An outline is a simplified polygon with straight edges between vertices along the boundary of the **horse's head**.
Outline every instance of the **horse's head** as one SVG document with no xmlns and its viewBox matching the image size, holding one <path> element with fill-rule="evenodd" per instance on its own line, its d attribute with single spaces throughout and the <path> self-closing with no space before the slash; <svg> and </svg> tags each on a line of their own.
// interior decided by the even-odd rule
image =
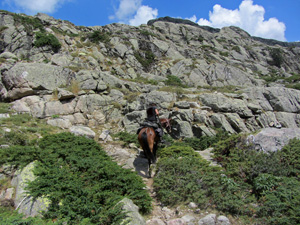
<svg viewBox="0 0 300 225">
<path fill-rule="evenodd" d="M 167 119 L 163 118 L 165 119 L 160 119 L 161 124 L 163 128 L 165 128 L 168 133 L 172 132 L 171 131 L 171 123 L 169 122 L 173 119 Z"/>
</svg>

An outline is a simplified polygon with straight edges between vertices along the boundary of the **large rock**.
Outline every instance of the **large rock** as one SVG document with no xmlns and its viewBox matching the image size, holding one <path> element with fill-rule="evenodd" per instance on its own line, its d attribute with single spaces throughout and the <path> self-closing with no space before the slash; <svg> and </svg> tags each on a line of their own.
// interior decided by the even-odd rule
<svg viewBox="0 0 300 225">
<path fill-rule="evenodd" d="M 91 129 L 90 128 L 85 126 L 77 125 L 78 126 L 73 126 L 69 128 L 70 132 L 78 136 L 84 136 L 88 138 L 94 139 L 95 137 L 95 132 Z"/>
<path fill-rule="evenodd" d="M 99 73 L 95 72 L 96 71 L 83 70 L 79 72 L 78 72 L 76 76 L 77 81 L 80 83 L 80 88 L 84 90 L 88 90 L 103 91 L 107 89 L 107 85 L 100 79 L 100 77 Z"/>
<path fill-rule="evenodd" d="M 50 204 L 49 200 L 45 198 L 41 198 L 35 199 L 26 192 L 25 190 L 27 186 L 27 182 L 33 181 L 35 178 L 34 173 L 33 175 L 34 162 L 33 162 L 28 165 L 22 170 L 21 171 L 17 171 L 12 181 L 12 186 L 15 187 L 15 196 L 14 203 L 19 213 L 22 213 L 27 216 L 36 216 L 40 215 L 41 217 L 41 211 L 46 211 Z"/>
<path fill-rule="evenodd" d="M 265 88 L 261 87 L 252 87 L 254 88 L 250 88 L 243 90 L 248 96 L 252 101 L 257 103 L 261 106 L 263 110 L 268 111 L 275 111 L 295 113 L 299 113 L 300 109 L 300 92 L 299 90 L 291 89 L 280 87 L 269 87 Z"/>
<path fill-rule="evenodd" d="M 216 112 L 221 112 L 236 113 L 241 117 L 245 118 L 246 117 L 252 117 L 253 115 L 251 111 L 247 106 L 246 102 L 240 99 L 235 99 L 229 98 L 224 95 L 220 93 L 207 93 L 205 94 L 201 94 L 199 97 L 203 104 L 210 107 Z"/>
<path fill-rule="evenodd" d="M 70 70 L 62 67 L 47 64 L 35 63 L 17 63 L 10 69 L 2 74 L 2 82 L 8 93 L 9 99 L 16 99 L 32 94 L 29 90 L 37 91 L 38 90 L 54 90 L 60 86 L 64 86 L 68 85 L 72 77 L 72 74 Z M 18 94 L 13 94 L 13 90 L 18 93 L 15 89 L 23 89 L 28 89 L 25 93 L 17 95 Z"/>
<path fill-rule="evenodd" d="M 299 90 L 283 88 L 271 87 L 272 88 L 267 88 L 264 93 L 264 94 L 266 98 L 270 103 L 275 111 L 298 113 L 300 112 L 300 92 Z"/>
<path fill-rule="evenodd" d="M 146 117 L 146 115 L 145 111 L 134 111 L 127 114 L 126 114 L 122 122 L 126 130 L 127 131 L 131 133 L 136 133 L 137 129 L 141 126 L 139 124 L 143 122 Z"/>
<path fill-rule="evenodd" d="M 284 146 L 288 144 L 291 139 L 296 138 L 300 139 L 300 128 L 283 128 L 279 129 L 275 128 L 265 128 L 257 134 L 255 135 L 251 135 L 247 137 L 248 144 L 253 145 L 257 151 L 258 150 L 265 152 L 274 152 L 279 150 Z"/>
<path fill-rule="evenodd" d="M 140 101 L 145 103 L 145 106 L 147 106 L 152 102 L 156 103 L 158 107 L 163 108 L 169 108 L 171 104 L 177 100 L 177 96 L 175 93 L 162 91 L 152 91 L 152 92 L 145 94 L 139 95 Z"/>
<path fill-rule="evenodd" d="M 112 102 L 112 98 L 111 100 L 110 96 L 95 94 L 88 94 L 90 95 L 85 95 L 79 96 L 79 98 L 76 106 L 75 109 L 76 112 L 91 113 L 95 112 L 94 111 L 99 109 L 104 106 L 108 105 Z"/>
<path fill-rule="evenodd" d="M 186 121 L 177 120 L 173 122 L 171 135 L 175 137 L 176 138 L 192 138 L 194 136 L 191 124 L 190 123 Z"/>
<path fill-rule="evenodd" d="M 122 207 L 128 218 L 121 222 L 122 225 L 124 224 L 131 225 L 146 225 L 146 222 L 143 217 L 139 214 L 138 209 L 139 211 L 139 207 L 134 204 L 133 201 L 127 198 L 125 198 L 120 202 L 123 203 L 123 207 Z"/>
</svg>

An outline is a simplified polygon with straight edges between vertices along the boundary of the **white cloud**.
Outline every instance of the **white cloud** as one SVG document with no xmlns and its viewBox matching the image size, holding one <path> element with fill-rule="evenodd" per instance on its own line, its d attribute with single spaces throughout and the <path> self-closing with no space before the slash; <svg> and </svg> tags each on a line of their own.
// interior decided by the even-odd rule
<svg viewBox="0 0 300 225">
<path fill-rule="evenodd" d="M 134 15 L 139 8 L 140 8 L 142 0 L 120 0 L 120 3 L 118 8 L 115 14 L 116 15 L 111 18 L 116 18 L 119 20 L 125 21 L 127 20 Z"/>
<path fill-rule="evenodd" d="M 158 10 L 156 9 L 152 9 L 151 7 L 147 6 L 141 6 L 137 11 L 137 12 L 133 19 L 129 20 L 129 24 L 135 26 L 137 26 L 141 24 L 146 24 L 149 20 L 154 19 L 156 18 L 158 14 Z"/>
<path fill-rule="evenodd" d="M 200 25 L 205 25 L 220 28 L 227 26 L 237 26 L 245 30 L 252 35 L 261 37 L 286 41 L 285 34 L 285 30 L 286 28 L 284 23 L 279 21 L 275 18 L 270 18 L 269 20 L 265 20 L 264 17 L 265 11 L 263 7 L 258 5 L 253 5 L 253 0 L 243 0 L 238 9 L 232 10 L 224 8 L 220 5 L 216 4 L 213 8 L 213 12 L 209 11 L 209 20 L 203 19 L 204 18 L 199 19 L 197 23 Z"/>
<path fill-rule="evenodd" d="M 158 10 L 152 8 L 148 6 L 142 5 L 142 0 L 119 0 L 119 5 L 115 13 L 115 15 L 110 16 L 109 19 L 113 20 L 117 19 L 120 23 L 124 23 L 129 24 L 135 26 L 137 26 L 141 24 L 146 23 L 150 20 L 156 18 L 158 14 Z"/>
<path fill-rule="evenodd" d="M 48 13 L 52 13 L 56 11 L 58 7 L 60 7 L 63 3 L 67 1 L 68 0 L 6 0 L 6 3 L 9 4 L 15 4 L 16 7 L 23 10 L 27 13 L 30 14 L 34 14 L 38 12 Z"/>
<path fill-rule="evenodd" d="M 191 22 L 196 22 L 197 19 L 196 15 L 194 15 L 190 18 L 185 18 L 187 19 L 193 21 Z"/>
</svg>

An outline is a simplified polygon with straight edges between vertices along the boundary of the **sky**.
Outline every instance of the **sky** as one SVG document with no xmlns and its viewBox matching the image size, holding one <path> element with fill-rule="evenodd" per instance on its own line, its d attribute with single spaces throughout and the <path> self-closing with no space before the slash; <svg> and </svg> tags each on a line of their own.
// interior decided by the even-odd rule
<svg viewBox="0 0 300 225">
<path fill-rule="evenodd" d="M 265 38 L 291 42 L 300 41 L 300 0 L 0 0 L 0 9 L 18 13 L 24 13 L 28 15 L 36 15 L 38 12 L 45 13 L 57 19 L 67 20 L 78 26 L 101 26 L 113 23 L 122 23 L 137 26 L 142 24 L 146 24 L 148 20 L 168 16 L 176 18 L 188 19 L 200 25 L 204 25 L 219 28 L 227 26 L 237 26 L 248 32 L 250 35 Z"/>
</svg>

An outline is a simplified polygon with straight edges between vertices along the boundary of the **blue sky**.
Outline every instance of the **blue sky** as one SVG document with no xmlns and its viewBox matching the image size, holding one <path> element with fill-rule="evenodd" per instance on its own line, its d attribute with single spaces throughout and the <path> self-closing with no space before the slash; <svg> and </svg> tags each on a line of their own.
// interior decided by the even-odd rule
<svg viewBox="0 0 300 225">
<path fill-rule="evenodd" d="M 300 0 L 1 0 L 1 9 L 13 12 L 24 13 L 28 15 L 34 15 L 38 12 L 43 12 L 57 19 L 68 20 L 76 25 L 89 26 L 104 25 L 112 23 L 123 23 L 136 26 L 145 23 L 150 19 L 168 16 L 185 19 L 189 19 L 201 25 L 206 25 L 219 28 L 232 25 L 240 27 L 252 35 L 267 38 L 291 42 L 296 41 L 300 41 Z"/>
</svg>

